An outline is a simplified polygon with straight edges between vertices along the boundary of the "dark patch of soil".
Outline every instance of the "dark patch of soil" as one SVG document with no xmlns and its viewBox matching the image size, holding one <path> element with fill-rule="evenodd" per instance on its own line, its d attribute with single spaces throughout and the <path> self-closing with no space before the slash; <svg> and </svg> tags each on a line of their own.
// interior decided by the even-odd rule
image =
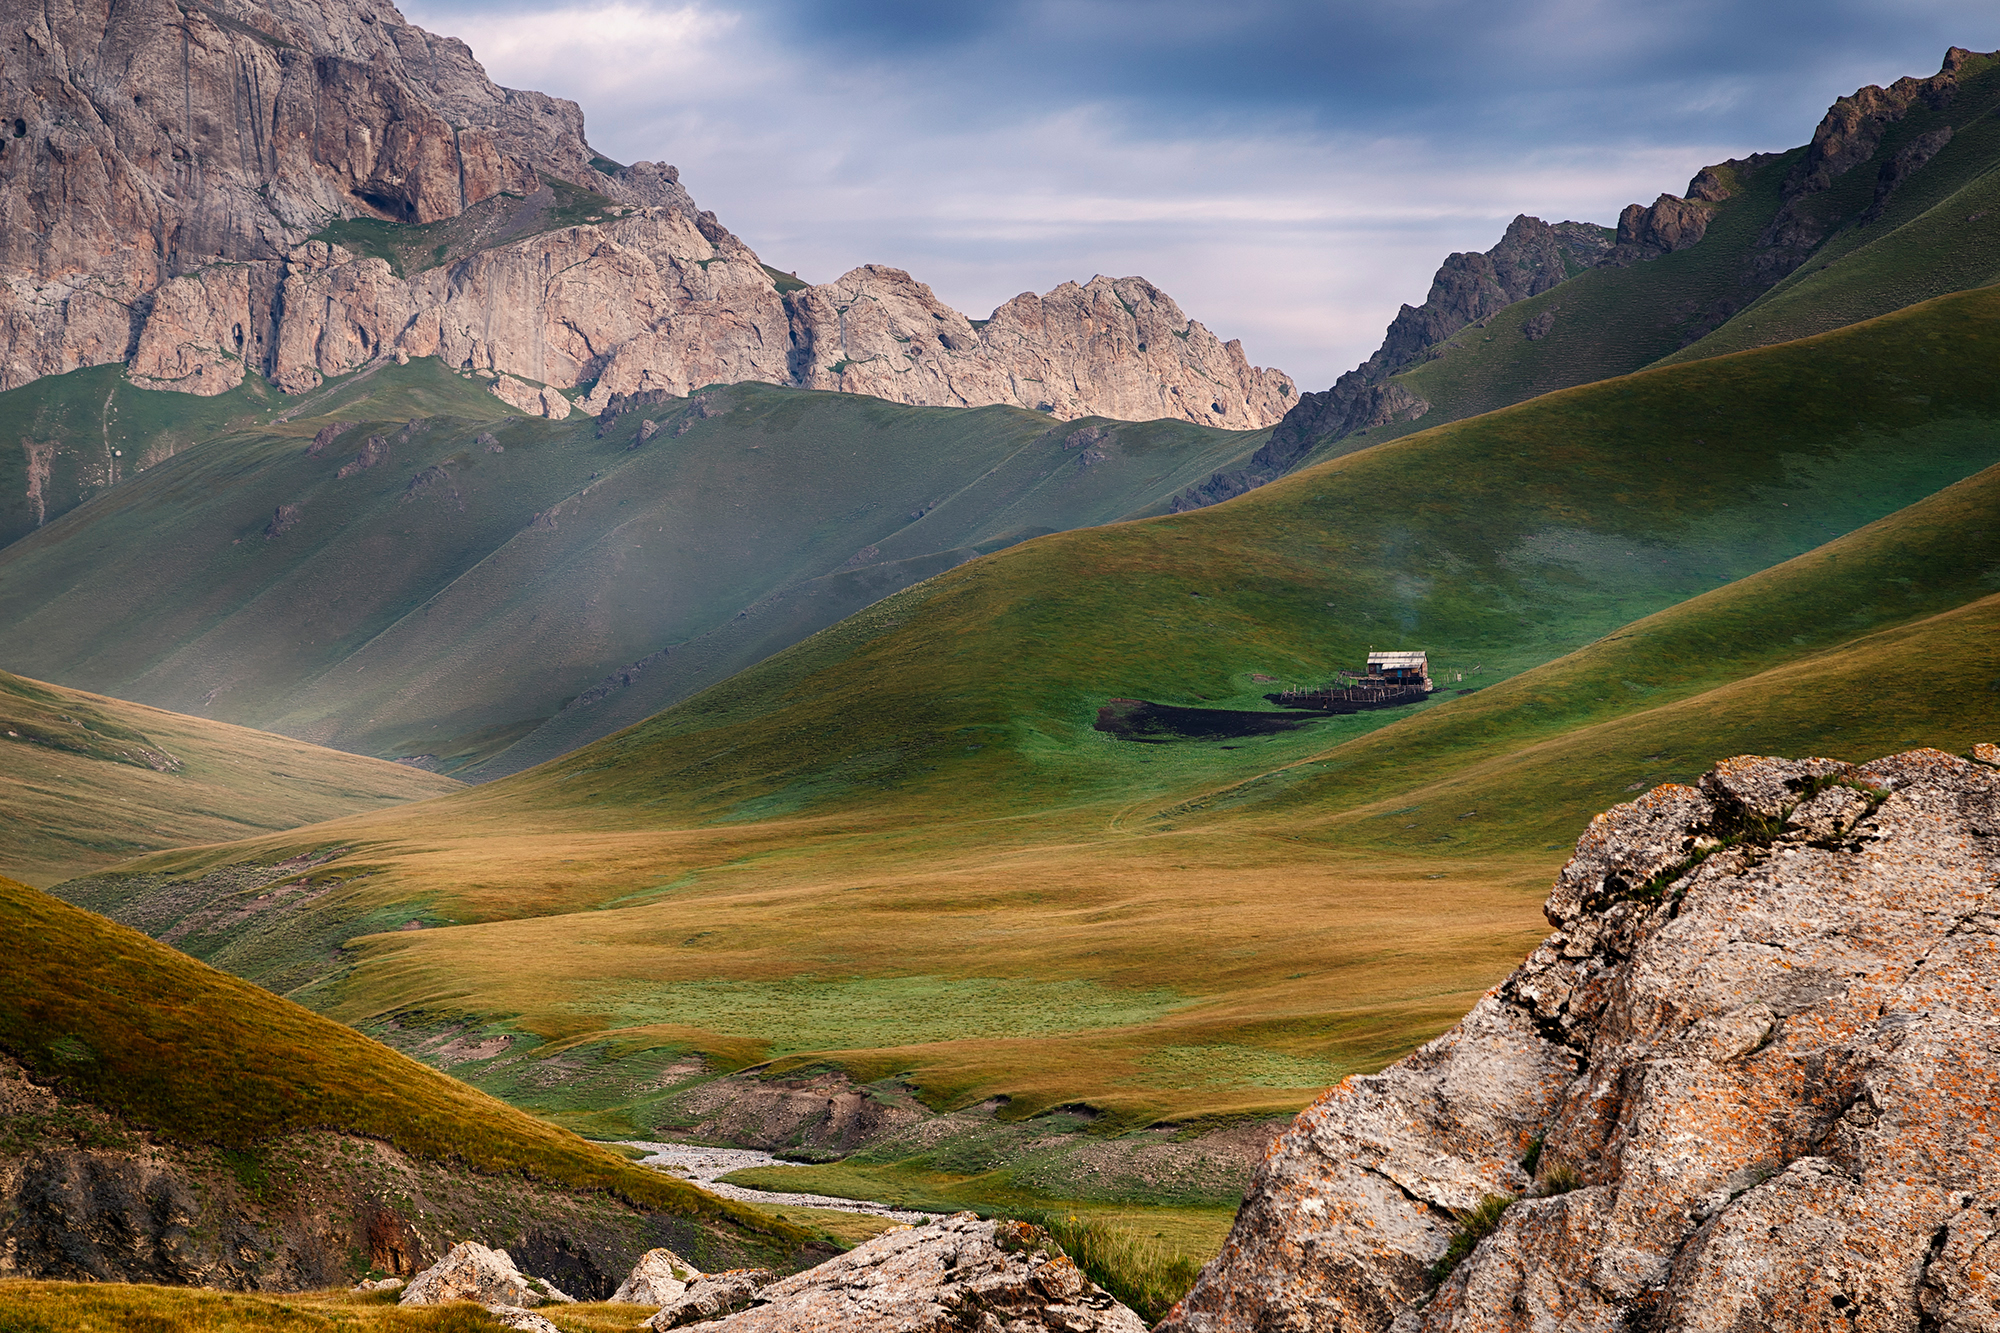
<svg viewBox="0 0 2000 1333">
<path fill-rule="evenodd" d="M 1334 715 L 1326 712 L 1272 712 L 1193 708 L 1159 704 L 1139 700 L 1114 698 L 1099 710 L 1094 729 L 1124 740 L 1145 743 L 1167 743 L 1176 741 L 1229 739 L 1274 734 L 1299 728 Z"/>
</svg>

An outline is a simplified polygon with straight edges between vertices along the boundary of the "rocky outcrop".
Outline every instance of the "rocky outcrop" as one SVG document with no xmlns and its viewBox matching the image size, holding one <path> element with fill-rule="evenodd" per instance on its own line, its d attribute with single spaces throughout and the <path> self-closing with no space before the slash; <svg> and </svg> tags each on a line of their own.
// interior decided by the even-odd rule
<svg viewBox="0 0 2000 1333">
<path fill-rule="evenodd" d="M 371 1271 L 411 1278 L 465 1239 L 505 1248 L 526 1270 L 526 1281 L 602 1300 L 649 1247 L 664 1244 L 722 1267 L 744 1259 L 689 1219 L 642 1211 L 608 1196 L 568 1192 L 518 1176 L 490 1177 L 409 1156 L 377 1140 L 326 1132 L 297 1133 L 228 1155 L 157 1136 L 37 1082 L 11 1055 L 0 1057 L 0 1278 L 194 1285 L 233 1290 L 290 1291 L 346 1286 Z"/>
<path fill-rule="evenodd" d="M 739 1269 L 720 1273 L 700 1275 L 687 1284 L 683 1292 L 669 1301 L 640 1327 L 662 1333 L 666 1330 L 709 1322 L 749 1307 L 764 1288 L 774 1281 L 776 1275 L 765 1269 Z"/>
<path fill-rule="evenodd" d="M 573 1299 L 549 1284 L 521 1273 L 508 1253 L 466 1240 L 455 1245 L 443 1258 L 411 1279 L 397 1302 L 405 1306 L 430 1306 L 459 1302 L 529 1308 L 548 1303 L 574 1303 Z"/>
<path fill-rule="evenodd" d="M 1927 132 L 1906 144 L 1881 165 L 1878 172 L 1873 201 L 1861 219 L 1871 223 L 1883 214 L 1890 199 L 1908 178 L 1927 164 L 1952 140 L 1953 128 L 1947 124 Z"/>
<path fill-rule="evenodd" d="M 1144 1333 L 1145 1322 L 1094 1284 L 1039 1228 L 1019 1222 L 983 1220 L 968 1212 L 916 1227 L 893 1230 L 818 1266 L 759 1289 L 750 1308 L 702 1326 L 717 1333 L 788 1333 L 801 1329 L 895 1329 L 905 1333 L 976 1333 L 1004 1329 L 1011 1333 Z M 676 1327 L 664 1309 L 651 1326 L 660 1329 Z"/>
<path fill-rule="evenodd" d="M 1251 367 L 1237 343 L 1222 343 L 1142 279 L 1098 280 L 1008 302 L 978 329 L 905 274 L 871 265 L 785 301 L 753 253 L 690 199 L 671 165 L 616 166 L 592 152 L 576 104 L 492 84 L 465 44 L 412 27 L 386 0 L 220 0 L 204 7 L 140 0 L 135 5 L 54 10 L 28 18 L 0 74 L 0 103 L 14 118 L 0 129 L 0 391 L 82 366 L 128 361 L 135 385 L 215 396 L 260 373 L 290 394 L 384 358 L 438 357 L 455 369 L 494 372 L 502 398 L 534 415 L 565 416 L 569 391 L 586 390 L 593 414 L 615 395 L 755 381 L 866 393 L 913 405 L 1014 404 L 1068 417 L 1094 414 L 1250 428 L 1272 425 L 1297 397 L 1286 375 Z M 348 218 L 459 226 L 417 272 L 312 237 L 333 220 Z"/>
<path fill-rule="evenodd" d="M 1706 201 L 1662 193 L 1651 206 L 1630 204 L 1621 212 L 1616 232 L 1616 242 L 1605 256 L 1603 263 L 1622 266 L 1644 261 L 1693 246 L 1702 239 L 1715 212 L 1714 206 Z"/>
<path fill-rule="evenodd" d="M 1297 397 L 1287 375 L 1249 365 L 1239 342 L 1223 343 L 1144 278 L 1094 278 L 1087 284 L 1065 283 L 1043 296 L 1023 292 L 976 326 L 938 300 L 928 287 L 899 270 L 868 264 L 833 282 L 789 295 L 794 347 L 792 381 L 803 387 L 856 392 L 913 404 L 961 407 L 1008 402 L 1068 420 L 1091 414 L 1135 421 L 1172 417 L 1235 429 L 1255 429 L 1276 423 Z"/>
<path fill-rule="evenodd" d="M 1745 757 L 1721 763 L 1694 788 L 1666 785 L 1594 819 L 1553 887 L 1545 911 L 1556 932 L 1451 1031 L 1378 1075 L 1350 1078 L 1303 1112 L 1262 1167 L 1222 1252 L 1161 1327 L 1168 1333 L 1257 1328 L 1375 1330 L 1991 1328 L 1991 1255 L 2000 1243 L 2000 1160 L 1992 1152 L 2000 1074 L 2000 747 L 1983 745 L 1971 761 L 1924 749 L 1861 765 Z"/>
<path fill-rule="evenodd" d="M 244 275 L 214 275 L 165 299 L 160 330 L 145 334 L 159 292 L 173 280 L 217 263 L 274 263 L 334 217 L 361 216 L 425 223 L 451 218 L 486 199 L 534 191 L 539 173 L 569 180 L 630 205 L 687 205 L 670 168 L 652 164 L 606 173 L 584 139 L 581 111 L 571 102 L 494 86 L 463 43 L 414 28 L 385 0 L 220 0 L 204 6 L 137 0 L 116 6 L 58 7 L 20 15 L 0 75 L 0 101 L 9 121 L 0 137 L 0 390 L 49 374 L 145 355 L 136 371 L 143 381 L 211 391 L 214 363 L 176 353 L 187 342 L 258 357 L 257 328 L 208 321 L 199 300 L 212 283 L 237 284 Z"/>
<path fill-rule="evenodd" d="M 659 1309 L 679 1300 L 686 1292 L 689 1283 L 705 1275 L 670 1249 L 655 1248 L 644 1255 L 609 1299 L 614 1303 L 632 1304 Z"/>
</svg>

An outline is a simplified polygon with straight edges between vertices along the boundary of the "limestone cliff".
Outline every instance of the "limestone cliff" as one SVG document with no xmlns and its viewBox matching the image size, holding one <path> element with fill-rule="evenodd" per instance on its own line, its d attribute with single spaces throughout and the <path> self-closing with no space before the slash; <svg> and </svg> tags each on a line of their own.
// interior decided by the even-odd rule
<svg viewBox="0 0 2000 1333">
<path fill-rule="evenodd" d="M 122 4 L 47 7 L 15 16 L 0 52 L 0 323 L 0 389 L 44 375 L 132 357 L 161 284 L 215 263 L 275 262 L 331 219 L 353 215 L 431 224 L 501 194 L 532 192 L 538 171 L 576 182 L 628 204 L 686 204 L 670 170 L 648 164 L 607 174 L 595 169 L 575 104 L 493 85 L 463 43 L 412 27 L 385 0 L 227 0 L 183 7 L 172 0 L 135 0 Z M 259 355 L 257 326 L 231 324 L 193 332 L 239 359 Z M 183 365 L 157 336 L 148 376 L 172 379 Z M 189 312 L 184 299 L 166 312 L 179 325 Z M 201 388 L 213 384 L 214 371 L 195 368 Z"/>
<path fill-rule="evenodd" d="M 572 391 L 594 412 L 615 395 L 751 380 L 866 393 L 916 405 L 1016 404 L 1068 418 L 1090 414 L 1256 428 L 1274 424 L 1297 398 L 1287 376 L 1251 367 L 1237 343 L 1222 343 L 1143 279 L 1102 279 L 1014 299 L 978 328 L 904 273 L 871 265 L 785 300 L 755 254 L 690 198 L 666 164 L 613 165 L 590 149 L 576 104 L 492 84 L 464 43 L 410 26 L 387 0 L 223 0 L 204 6 L 140 1 L 48 11 L 27 18 L 0 58 L 0 247 L 0 390 L 83 366 L 127 361 L 134 384 L 214 396 L 259 373 L 293 394 L 384 357 L 439 357 L 456 369 L 486 374 L 504 400 L 535 414 L 565 416 Z M 331 223 L 355 217 L 428 229 L 399 263 L 315 237 Z"/>
<path fill-rule="evenodd" d="M 1224 343 L 1202 325 L 1187 318 L 1169 296 L 1141 277 L 1095 277 L 1086 285 L 1066 282 L 1043 296 L 1021 293 L 977 326 L 937 300 L 928 287 L 899 270 L 870 265 L 788 297 L 797 351 L 792 380 L 803 387 L 857 392 L 913 404 L 963 406 L 1008 402 L 1066 419 L 1095 415 L 1130 420 L 1178 418 L 1226 428 L 1253 429 L 1274 424 L 1297 398 L 1288 375 L 1249 365 L 1239 341 Z"/>
<path fill-rule="evenodd" d="M 1692 787 L 1664 786 L 1595 819 L 1557 880 L 1544 910 L 1557 931 L 1454 1029 L 1378 1075 L 1351 1078 L 1304 1111 L 1262 1166 L 1223 1250 L 1162 1328 L 1167 1333 L 1238 1329 L 1442 1331 L 1560 1329 L 1992 1329 L 2000 1163 L 1992 1149 L 2000 1090 L 2000 747 L 1980 745 L 1971 761 L 1924 749 L 1857 766 L 1826 760 L 1730 759 Z"/>
</svg>

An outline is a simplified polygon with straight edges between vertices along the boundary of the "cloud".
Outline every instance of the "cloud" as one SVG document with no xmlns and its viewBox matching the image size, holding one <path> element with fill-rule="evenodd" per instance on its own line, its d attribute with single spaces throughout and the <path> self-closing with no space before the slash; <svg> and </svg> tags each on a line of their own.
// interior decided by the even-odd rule
<svg viewBox="0 0 2000 1333">
<path fill-rule="evenodd" d="M 1831 99 L 1862 84 L 1934 70 L 1946 44 L 2000 47 L 1990 0 L 1520 0 L 993 0 L 981 5 L 909 5 L 906 0 L 740 0 L 734 4 L 597 3 L 553 6 L 528 0 L 419 0 L 405 8 L 414 22 L 465 38 L 499 82 L 569 96 L 584 105 L 595 146 L 613 158 L 672 160 L 695 196 L 773 264 L 823 282 L 864 261 L 903 267 L 975 317 L 1016 294 L 1095 274 L 1143 273 L 1224 338 L 1241 336 L 1251 357 L 1319 388 L 1371 353 L 1400 303 L 1420 301 L 1446 252 L 1490 246 L 1516 212 L 1610 222 L 1622 204 L 1677 190 L 1703 164 L 1803 142 Z"/>
</svg>

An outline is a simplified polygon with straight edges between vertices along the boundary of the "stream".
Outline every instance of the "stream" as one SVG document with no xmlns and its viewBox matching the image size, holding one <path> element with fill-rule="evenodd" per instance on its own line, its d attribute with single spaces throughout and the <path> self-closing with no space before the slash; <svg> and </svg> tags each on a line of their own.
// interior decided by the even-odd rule
<svg viewBox="0 0 2000 1333">
<path fill-rule="evenodd" d="M 697 1184 L 718 1196 L 759 1204 L 831 1209 L 883 1217 L 912 1224 L 924 1222 L 937 1214 L 899 1209 L 878 1202 L 798 1193 L 784 1193 L 760 1190 L 719 1182 L 719 1177 L 751 1167 L 786 1165 L 771 1154 L 756 1150 L 646 1141 L 623 1141 L 625 1146 L 639 1149 L 649 1154 L 638 1164 L 655 1167 Z"/>
</svg>

